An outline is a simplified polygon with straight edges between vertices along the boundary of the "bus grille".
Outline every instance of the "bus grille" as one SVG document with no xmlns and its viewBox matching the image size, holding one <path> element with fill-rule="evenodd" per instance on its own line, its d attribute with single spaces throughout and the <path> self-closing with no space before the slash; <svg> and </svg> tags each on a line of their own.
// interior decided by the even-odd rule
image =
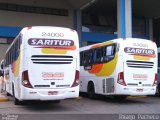
<svg viewBox="0 0 160 120">
<path fill-rule="evenodd" d="M 110 93 L 114 92 L 114 88 L 113 90 L 114 86 L 114 78 L 106 78 L 108 79 L 103 79 L 102 87 L 103 89 L 103 93 Z"/>
<path fill-rule="evenodd" d="M 129 60 L 131 61 L 127 61 L 127 65 L 128 67 L 139 68 L 153 68 L 154 64 L 153 62 L 139 61 L 133 61 Z"/>
<path fill-rule="evenodd" d="M 35 64 L 71 64 L 73 60 L 73 57 L 71 56 L 67 56 L 53 55 L 33 55 L 31 58 L 32 62 Z"/>
</svg>

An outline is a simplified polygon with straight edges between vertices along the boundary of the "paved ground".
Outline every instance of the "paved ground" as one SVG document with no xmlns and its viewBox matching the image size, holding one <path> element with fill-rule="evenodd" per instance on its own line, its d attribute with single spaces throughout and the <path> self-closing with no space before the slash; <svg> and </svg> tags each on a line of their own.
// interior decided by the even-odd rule
<svg viewBox="0 0 160 120">
<path fill-rule="evenodd" d="M 87 119 L 88 120 L 99 120 L 106 120 L 110 119 L 115 120 L 124 120 L 123 115 L 124 114 L 128 114 L 133 116 L 131 117 L 135 117 L 132 115 L 136 115 L 134 120 L 137 118 L 138 114 L 142 115 L 145 114 L 154 114 L 159 116 L 158 120 L 160 119 L 160 97 L 146 96 L 148 97 L 131 97 L 126 100 L 123 101 L 117 100 L 110 98 L 102 97 L 97 100 L 91 100 L 84 96 L 77 99 L 72 99 L 62 100 L 61 103 L 57 104 L 52 102 L 30 102 L 26 103 L 23 105 L 17 105 L 19 106 L 14 105 L 12 97 L 8 97 L 9 101 L 4 102 L 0 102 L 0 112 L 2 115 L 0 118 L 6 116 L 6 114 L 9 115 L 18 115 L 19 120 L 27 120 L 31 118 L 35 120 L 45 120 L 49 120 L 53 118 L 55 118 L 55 120 L 63 119 L 68 120 L 85 120 L 86 117 Z M 149 120 L 151 119 L 146 119 Z"/>
<path fill-rule="evenodd" d="M 128 98 L 127 100 L 123 101 L 116 100 L 111 98 L 101 98 L 97 100 L 91 100 L 87 98 L 83 97 L 78 99 L 72 99 L 62 100 L 61 103 L 57 104 L 52 102 L 30 102 L 26 103 L 23 105 L 17 105 L 19 106 L 14 105 L 12 96 L 11 98 L 10 96 L 9 99 L 11 101 L 1 102 L 0 105 L 0 113 L 7 113 L 30 114 L 34 113 L 35 114 L 42 114 L 40 113 L 47 114 L 112 114 L 131 113 L 152 113 L 160 113 L 160 97 L 142 97 Z"/>
</svg>

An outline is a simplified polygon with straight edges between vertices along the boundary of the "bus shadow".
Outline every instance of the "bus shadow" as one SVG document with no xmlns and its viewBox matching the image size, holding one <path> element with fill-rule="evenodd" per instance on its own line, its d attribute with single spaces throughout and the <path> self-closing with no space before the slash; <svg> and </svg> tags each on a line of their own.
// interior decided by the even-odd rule
<svg viewBox="0 0 160 120">
<path fill-rule="evenodd" d="M 57 103 L 53 101 L 33 101 L 35 100 L 31 101 L 32 100 L 28 101 L 24 101 L 20 103 L 22 104 L 18 105 L 15 106 L 19 107 L 24 107 L 26 109 L 38 111 L 45 110 L 43 111 L 47 110 L 51 110 L 54 111 L 55 109 L 55 111 L 63 109 L 62 110 L 68 109 L 64 106 L 60 104 L 62 103 L 61 102 L 64 102 L 62 101 L 59 103 L 57 101 Z M 14 99 L 12 96 L 8 96 L 10 102 L 11 100 L 13 104 L 15 103 L 13 103 Z"/>
<path fill-rule="evenodd" d="M 40 112 L 46 112 L 44 111 L 48 112 L 50 109 L 52 112 L 56 111 L 54 112 L 64 111 L 68 110 L 68 108 L 62 105 L 60 104 L 62 103 L 56 103 L 52 101 L 24 101 L 22 105 L 26 109 L 33 111 Z"/>
<path fill-rule="evenodd" d="M 13 106 L 18 107 L 22 108 L 21 107 L 25 109 L 30 113 L 34 112 L 32 113 L 38 113 L 52 111 L 52 113 L 55 112 L 67 111 L 69 109 L 61 104 L 63 103 L 56 103 L 53 101 L 24 101 L 19 105 L 15 105 Z M 7 97 L 9 98 L 9 102 L 10 100 L 14 105 L 13 101 L 13 97 L 11 96 Z"/>
<path fill-rule="evenodd" d="M 100 97 L 99 100 L 111 103 L 118 104 L 125 104 L 123 105 L 130 104 L 148 104 L 148 102 L 141 100 L 143 99 L 137 98 L 132 98 L 120 99 L 116 99 L 112 97 Z"/>
<path fill-rule="evenodd" d="M 146 97 L 128 97 L 125 99 L 121 99 L 115 98 L 112 96 L 106 96 L 98 95 L 96 99 L 93 100 L 97 101 L 101 101 L 110 103 L 119 104 L 147 104 L 150 102 L 145 100 L 144 99 L 148 98 Z M 83 93 L 79 95 L 83 96 L 82 97 L 90 99 L 87 94 Z"/>
</svg>

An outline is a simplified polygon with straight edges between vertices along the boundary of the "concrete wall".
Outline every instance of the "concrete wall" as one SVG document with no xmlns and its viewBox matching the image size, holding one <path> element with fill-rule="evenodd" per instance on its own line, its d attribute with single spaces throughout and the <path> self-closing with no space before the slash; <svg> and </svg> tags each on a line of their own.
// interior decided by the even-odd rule
<svg viewBox="0 0 160 120">
<path fill-rule="evenodd" d="M 68 27 L 73 28 L 73 11 L 71 8 L 70 4 L 64 0 L 29 0 L 4 0 L 0 0 L 0 2 L 1 2 L 25 5 L 34 6 L 44 7 L 53 8 L 61 8 L 68 9 L 69 11 L 69 16 L 64 16 L 48 15 L 44 14 L 26 13 L 22 12 L 6 11 L 0 11 L 0 26 L 16 26 L 21 27 L 25 26 L 38 25 L 50 25 L 55 26 Z"/>
<path fill-rule="evenodd" d="M 42 7 L 57 8 L 70 8 L 71 5 L 65 0 L 0 0 L 0 2 L 5 3 L 17 4 L 22 5 L 37 6 Z"/>
<path fill-rule="evenodd" d="M 6 11 L 0 10 L 0 26 L 18 27 L 33 26 L 56 26 L 73 28 L 74 27 L 74 23 L 73 10 L 71 5 L 65 0 L 28 0 L 0 0 L 0 2 L 5 3 L 15 4 L 26 5 L 30 6 L 43 7 L 57 9 L 61 8 L 64 9 L 68 9 L 69 13 L 69 16 L 62 16 L 52 15 L 42 14 L 28 13 L 22 12 Z M 4 56 L 5 52 L 9 45 L 5 44 L 0 44 L 0 61 Z"/>
<path fill-rule="evenodd" d="M 71 16 L 63 16 L 47 15 L 40 14 L 28 13 L 17 12 L 7 11 L 0 11 L 0 26 L 14 26 L 19 27 L 30 26 L 34 26 L 38 25 L 43 26 L 47 25 L 50 26 L 55 26 L 66 27 L 73 28 L 73 13 L 71 10 L 69 14 Z"/>
<path fill-rule="evenodd" d="M 4 60 L 4 55 L 6 51 L 9 46 L 8 44 L 0 44 L 0 62 L 3 58 Z"/>
</svg>

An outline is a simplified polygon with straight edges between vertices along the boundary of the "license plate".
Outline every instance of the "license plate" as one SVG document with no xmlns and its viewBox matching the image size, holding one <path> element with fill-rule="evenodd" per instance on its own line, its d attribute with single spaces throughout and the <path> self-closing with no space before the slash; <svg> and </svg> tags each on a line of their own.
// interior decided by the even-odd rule
<svg viewBox="0 0 160 120">
<path fill-rule="evenodd" d="M 58 93 L 58 91 L 48 91 L 48 95 L 57 95 Z"/>
<path fill-rule="evenodd" d="M 143 92 L 143 89 L 138 89 L 135 91 L 139 92 Z"/>
</svg>

